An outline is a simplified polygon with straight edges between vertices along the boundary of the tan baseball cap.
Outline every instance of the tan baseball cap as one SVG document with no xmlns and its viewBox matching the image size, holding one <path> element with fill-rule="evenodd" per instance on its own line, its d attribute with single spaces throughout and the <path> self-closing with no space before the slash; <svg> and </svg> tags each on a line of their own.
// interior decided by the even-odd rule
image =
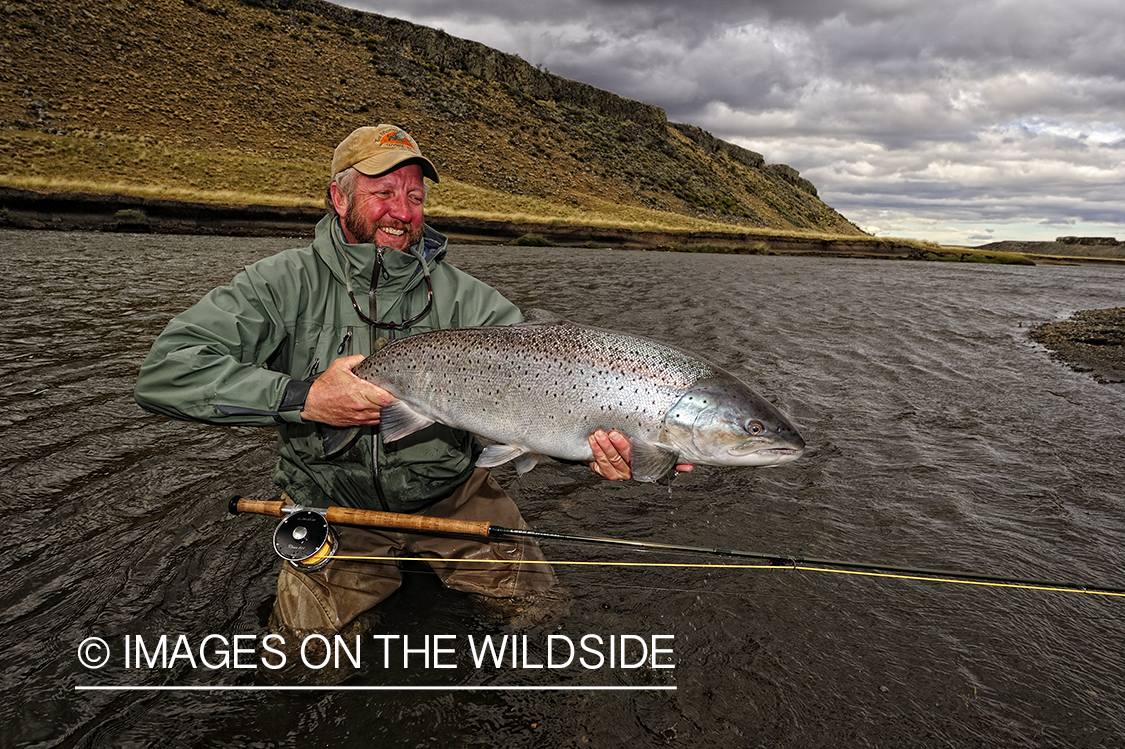
<svg viewBox="0 0 1125 749">
<path fill-rule="evenodd" d="M 381 124 L 374 127 L 367 126 L 358 128 L 336 147 L 331 168 L 333 176 L 352 166 L 367 176 L 376 176 L 386 173 L 406 161 L 416 161 L 422 169 L 424 176 L 437 183 L 439 179 L 435 167 L 421 152 L 415 140 L 403 130 L 394 125 Z"/>
</svg>

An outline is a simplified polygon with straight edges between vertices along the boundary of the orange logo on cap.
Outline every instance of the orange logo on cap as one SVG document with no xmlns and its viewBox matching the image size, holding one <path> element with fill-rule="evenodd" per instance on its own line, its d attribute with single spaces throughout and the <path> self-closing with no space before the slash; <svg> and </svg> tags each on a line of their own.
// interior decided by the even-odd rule
<svg viewBox="0 0 1125 749">
<path fill-rule="evenodd" d="M 383 135 L 378 143 L 381 145 L 393 145 L 404 146 L 411 149 L 416 148 L 409 135 L 399 129 L 398 131 L 390 131 Z"/>
</svg>

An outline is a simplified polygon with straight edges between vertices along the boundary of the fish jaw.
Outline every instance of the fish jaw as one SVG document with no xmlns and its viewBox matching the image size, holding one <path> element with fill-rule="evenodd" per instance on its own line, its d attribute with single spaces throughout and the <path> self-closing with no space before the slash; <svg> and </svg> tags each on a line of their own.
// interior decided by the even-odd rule
<svg viewBox="0 0 1125 749">
<path fill-rule="evenodd" d="M 736 449 L 729 451 L 730 459 L 728 465 L 769 467 L 783 464 L 797 459 L 803 454 L 804 446 L 803 440 L 798 444 L 794 444 L 790 446 L 766 446 L 756 445 L 751 447 Z"/>
<path fill-rule="evenodd" d="M 798 431 L 775 407 L 744 384 L 725 372 L 715 377 L 700 381 L 684 393 L 666 415 L 664 426 L 666 434 L 685 462 L 709 465 L 738 466 L 775 466 L 797 459 L 802 455 L 805 443 Z"/>
</svg>

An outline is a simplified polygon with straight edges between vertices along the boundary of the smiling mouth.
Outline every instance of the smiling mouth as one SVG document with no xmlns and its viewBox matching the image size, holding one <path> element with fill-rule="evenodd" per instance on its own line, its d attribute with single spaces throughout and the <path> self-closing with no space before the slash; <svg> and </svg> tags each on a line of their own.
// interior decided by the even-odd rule
<svg viewBox="0 0 1125 749">
<path fill-rule="evenodd" d="M 378 228 L 382 232 L 390 236 L 397 237 L 401 237 L 406 233 L 404 229 L 391 227 L 387 226 L 382 226 Z"/>
</svg>

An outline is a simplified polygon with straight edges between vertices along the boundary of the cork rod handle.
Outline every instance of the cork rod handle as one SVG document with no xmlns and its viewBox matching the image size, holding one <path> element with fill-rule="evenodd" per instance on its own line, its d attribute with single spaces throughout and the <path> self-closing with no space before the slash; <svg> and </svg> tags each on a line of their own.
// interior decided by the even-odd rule
<svg viewBox="0 0 1125 749">
<path fill-rule="evenodd" d="M 325 511 L 325 517 L 329 523 L 364 526 L 405 531 L 455 534 L 488 537 L 490 524 L 484 521 L 468 521 L 409 514 L 374 511 L 332 506 Z M 229 509 L 232 514 L 251 513 L 283 517 L 284 502 L 279 501 L 265 501 L 248 499 L 235 496 L 230 500 Z"/>
</svg>

